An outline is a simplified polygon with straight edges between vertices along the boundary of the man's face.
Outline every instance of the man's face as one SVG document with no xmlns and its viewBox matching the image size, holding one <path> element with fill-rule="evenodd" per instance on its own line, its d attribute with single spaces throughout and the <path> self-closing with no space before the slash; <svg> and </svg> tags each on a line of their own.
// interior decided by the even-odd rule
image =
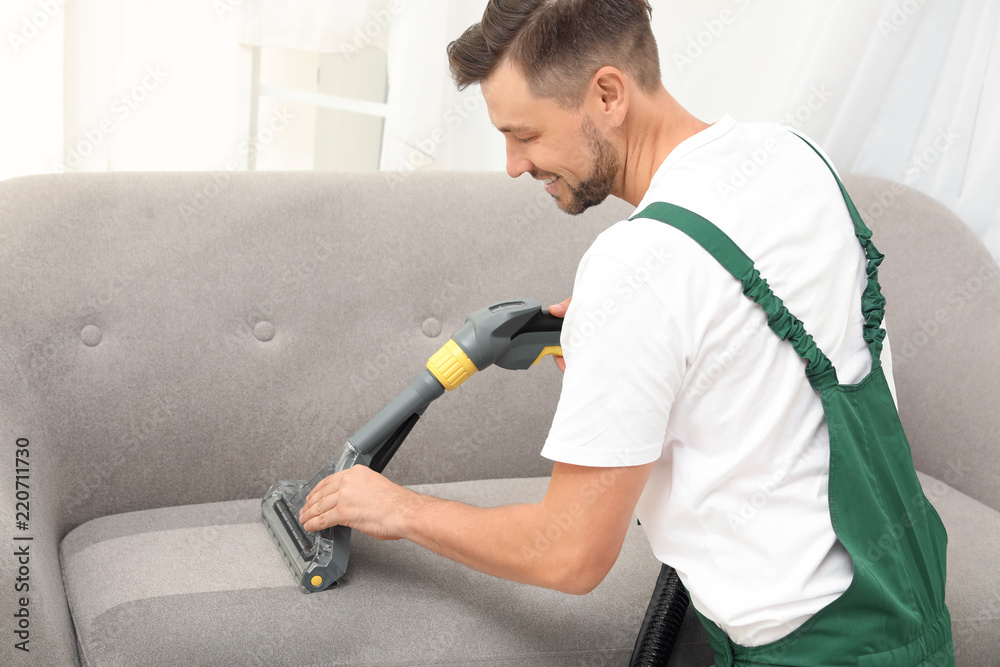
<svg viewBox="0 0 1000 667">
<path fill-rule="evenodd" d="M 502 64 L 489 79 L 482 82 L 482 89 L 492 123 L 505 135 L 508 174 L 515 178 L 526 172 L 536 179 L 544 181 L 546 191 L 554 198 L 561 209 L 574 215 L 602 202 L 613 192 L 620 169 L 621 162 L 614 144 L 602 135 L 591 119 L 582 110 L 574 112 L 567 111 L 551 98 L 540 99 L 533 96 L 523 76 L 513 67 Z"/>
</svg>

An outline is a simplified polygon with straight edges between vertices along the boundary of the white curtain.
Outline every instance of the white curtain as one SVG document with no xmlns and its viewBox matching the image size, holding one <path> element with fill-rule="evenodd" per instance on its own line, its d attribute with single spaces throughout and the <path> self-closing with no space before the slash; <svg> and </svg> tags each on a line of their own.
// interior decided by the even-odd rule
<svg viewBox="0 0 1000 667">
<path fill-rule="evenodd" d="M 418 169 L 503 170 L 505 161 L 503 138 L 491 125 L 478 85 L 459 93 L 451 81 L 446 52 L 446 46 L 482 16 L 487 0 L 406 0 L 393 22 L 388 45 L 388 69 L 389 87 L 387 102 L 389 108 L 384 131 L 381 162 L 381 169 L 408 172 Z"/>
<path fill-rule="evenodd" d="M 244 162 L 248 127 L 249 57 L 236 43 L 237 24 L 229 1 L 175 0 L 169 2 L 135 2 L 131 0 L 74 0 L 53 5 L 62 6 L 65 17 L 63 71 L 57 81 L 64 91 L 64 102 L 56 112 L 61 113 L 66 146 L 47 159 L 54 171 L 211 170 L 236 168 Z M 33 87 L 24 92 L 30 99 Z"/>
<path fill-rule="evenodd" d="M 727 112 L 742 121 L 767 120 L 791 124 L 822 144 L 842 172 L 867 173 L 906 183 L 944 203 L 964 219 L 999 259 L 1000 249 L 1000 171 L 1000 0 L 843 0 L 835 4 L 791 0 L 651 0 L 666 87 L 697 116 L 710 121 Z M 448 77 L 445 46 L 481 17 L 486 0 L 406 0 L 392 25 L 388 40 L 389 106 L 381 163 L 382 169 L 505 169 L 503 140 L 489 123 L 477 86 L 459 95 Z"/>
<path fill-rule="evenodd" d="M 843 92 L 830 109 L 805 123 L 803 129 L 823 145 L 841 170 L 880 176 L 915 187 L 951 208 L 976 232 L 996 258 L 1000 258 L 1000 129 L 1000 3 L 996 0 L 909 0 L 875 4 L 879 11 L 849 33 L 842 28 L 856 16 L 843 2 L 821 11 L 811 7 L 801 8 L 803 30 L 809 35 L 791 59 L 804 65 L 790 82 L 787 95 L 779 103 L 779 111 L 787 109 L 805 96 L 808 89 L 829 81 L 829 89 Z M 852 49 L 837 49 L 843 40 L 850 39 Z"/>
</svg>

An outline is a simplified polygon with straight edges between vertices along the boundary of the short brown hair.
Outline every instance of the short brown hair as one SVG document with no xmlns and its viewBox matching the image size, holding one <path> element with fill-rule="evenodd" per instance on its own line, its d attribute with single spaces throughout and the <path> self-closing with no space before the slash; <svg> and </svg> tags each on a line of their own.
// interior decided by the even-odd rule
<svg viewBox="0 0 1000 667">
<path fill-rule="evenodd" d="M 481 21 L 467 29 L 462 36 L 447 47 L 452 76 L 460 90 L 487 79 L 506 58 L 525 75 L 531 91 L 534 96 L 554 98 L 565 108 L 579 108 L 591 78 L 602 66 L 612 65 L 630 74 L 644 91 L 653 93 L 660 84 L 660 66 L 657 48 L 650 24 L 652 9 L 647 0 L 490 0 Z"/>
</svg>

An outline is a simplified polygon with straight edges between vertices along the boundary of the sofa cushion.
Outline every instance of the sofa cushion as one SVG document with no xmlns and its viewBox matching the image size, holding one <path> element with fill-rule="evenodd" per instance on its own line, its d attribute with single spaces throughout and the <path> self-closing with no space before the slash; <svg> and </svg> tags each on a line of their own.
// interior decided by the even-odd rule
<svg viewBox="0 0 1000 667">
<path fill-rule="evenodd" d="M 627 662 L 659 569 L 640 527 L 632 525 L 617 564 L 602 584 L 588 596 L 574 596 L 493 578 L 449 561 L 406 541 L 379 542 L 357 532 L 353 537 L 351 564 L 339 587 L 314 595 L 301 593 L 261 521 L 258 499 L 127 513 L 93 520 L 70 532 L 61 545 L 65 585 L 85 666 L 140 665 L 144 654 L 156 655 L 156 665 L 360 665 L 477 664 L 538 665 L 620 664 Z M 547 477 L 416 486 L 415 490 L 486 506 L 538 500 L 545 494 Z M 703 664 L 709 661 L 706 646 L 689 621 L 685 650 Z"/>
<path fill-rule="evenodd" d="M 145 654 L 157 655 L 157 665 L 272 665 L 276 664 L 385 665 L 462 664 L 544 665 L 614 665 L 627 661 L 659 568 L 639 527 L 632 525 L 613 571 L 590 595 L 577 597 L 493 578 L 448 561 L 406 541 L 382 542 L 355 533 L 350 567 L 340 587 L 316 595 L 301 594 L 259 518 L 258 499 L 136 512 L 92 520 L 67 535 L 61 548 L 65 584 L 84 664 L 93 667 L 137 664 Z M 920 473 L 921 484 L 949 530 L 948 604 L 951 610 L 959 664 L 989 664 L 1000 629 L 1000 577 L 992 558 L 1000 549 L 1000 513 L 936 479 Z M 536 501 L 545 494 L 546 477 L 415 486 L 418 491 L 484 506 Z M 709 664 L 712 655 L 693 613 L 688 613 L 670 665 L 682 667 Z"/>
</svg>

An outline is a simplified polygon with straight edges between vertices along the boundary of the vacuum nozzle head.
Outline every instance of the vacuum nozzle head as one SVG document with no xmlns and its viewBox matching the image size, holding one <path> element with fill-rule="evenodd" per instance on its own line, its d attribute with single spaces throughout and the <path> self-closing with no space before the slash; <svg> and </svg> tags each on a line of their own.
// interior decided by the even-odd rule
<svg viewBox="0 0 1000 667">
<path fill-rule="evenodd" d="M 305 494 L 300 493 L 306 485 L 303 481 L 282 481 L 272 486 L 262 501 L 262 517 L 263 521 L 302 590 L 306 592 L 318 592 L 335 585 L 346 570 L 349 557 L 350 529 L 340 526 L 320 533 L 305 531 L 297 518 Z"/>
</svg>

